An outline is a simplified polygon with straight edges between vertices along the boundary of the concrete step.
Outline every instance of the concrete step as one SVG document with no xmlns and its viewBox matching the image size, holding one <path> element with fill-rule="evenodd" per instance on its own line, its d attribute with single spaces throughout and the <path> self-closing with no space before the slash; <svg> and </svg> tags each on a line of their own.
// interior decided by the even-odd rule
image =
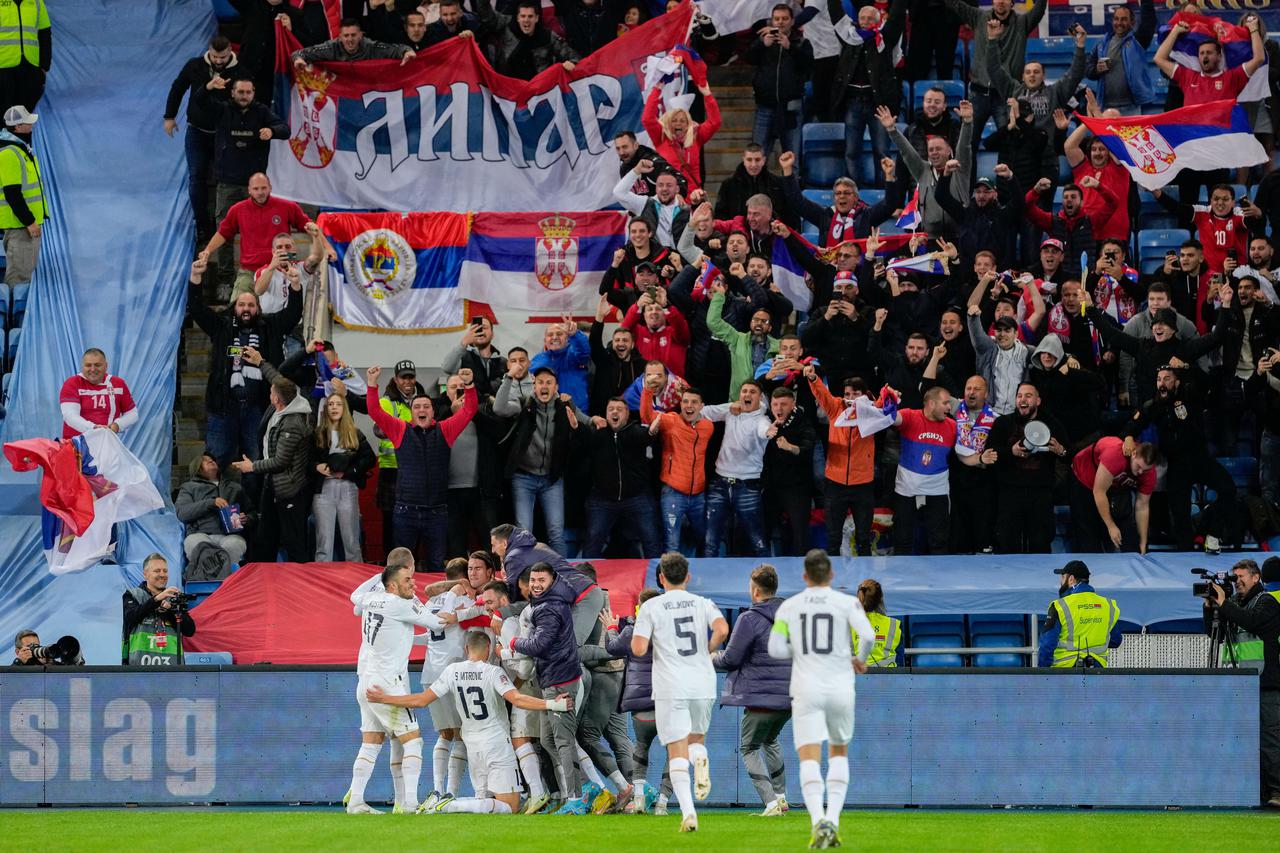
<svg viewBox="0 0 1280 853">
<path fill-rule="evenodd" d="M 205 445 L 204 440 L 188 440 L 180 439 L 175 442 L 175 453 L 174 464 L 180 471 L 185 472 L 192 459 L 196 458 L 203 452 Z M 175 482 L 181 482 L 187 478 L 183 477 Z"/>
<path fill-rule="evenodd" d="M 201 441 L 204 437 L 204 431 L 201 426 L 196 420 L 187 418 L 182 418 L 175 421 L 175 437 L 177 441 Z"/>
</svg>

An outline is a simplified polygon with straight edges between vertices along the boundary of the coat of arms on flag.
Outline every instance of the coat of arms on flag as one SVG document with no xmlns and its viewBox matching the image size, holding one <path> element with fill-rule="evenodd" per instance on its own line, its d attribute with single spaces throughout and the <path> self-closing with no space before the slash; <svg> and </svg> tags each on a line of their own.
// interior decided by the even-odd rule
<svg viewBox="0 0 1280 853">
<path fill-rule="evenodd" d="M 1142 172 L 1149 174 L 1158 174 L 1170 168 L 1177 158 L 1172 147 L 1161 133 L 1151 125 L 1139 126 L 1117 126 L 1109 125 L 1108 130 L 1118 136 L 1130 153 L 1134 163 Z"/>
<path fill-rule="evenodd" d="M 385 300 L 393 298 L 412 288 L 416 273 L 416 255 L 403 237 L 394 231 L 382 227 L 361 232 L 353 238 L 344 258 L 348 282 L 353 284 L 371 300 Z"/>
<path fill-rule="evenodd" d="M 337 103 L 326 94 L 327 87 L 336 79 L 335 75 L 317 68 L 309 68 L 297 71 L 292 93 L 292 106 L 290 112 L 291 133 L 288 144 L 298 162 L 307 168 L 322 169 L 328 165 L 335 153 L 338 126 Z"/>
<path fill-rule="evenodd" d="M 537 222 L 542 236 L 536 239 L 534 264 L 536 278 L 542 287 L 551 291 L 563 290 L 569 287 L 577 276 L 578 266 L 578 239 L 572 235 L 577 222 L 562 214 L 555 214 Z"/>
</svg>

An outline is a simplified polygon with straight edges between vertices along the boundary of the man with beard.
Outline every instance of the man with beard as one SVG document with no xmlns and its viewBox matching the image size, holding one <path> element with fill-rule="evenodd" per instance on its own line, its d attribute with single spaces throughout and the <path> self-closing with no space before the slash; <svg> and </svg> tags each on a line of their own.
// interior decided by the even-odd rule
<svg viewBox="0 0 1280 853">
<path fill-rule="evenodd" d="M 854 553 L 868 557 L 871 553 L 871 529 L 875 506 L 874 465 L 875 442 L 870 431 L 864 436 L 857 422 L 856 399 L 867 395 L 867 384 L 859 377 L 847 377 L 842 382 L 842 396 L 836 399 L 818 375 L 814 364 L 808 364 L 803 372 L 817 403 L 827 415 L 828 429 L 828 443 L 823 485 L 828 548 L 834 556 L 842 553 L 844 520 L 852 512 L 855 526 Z"/>
<path fill-rule="evenodd" d="M 1024 212 L 1028 220 L 1047 235 L 1062 242 L 1065 255 L 1063 263 L 1066 272 L 1073 277 L 1079 277 L 1081 253 L 1093 253 L 1113 209 L 1126 204 L 1125 200 L 1116 198 L 1110 188 L 1091 175 L 1085 175 L 1078 184 L 1068 184 L 1063 188 L 1061 205 L 1057 212 L 1044 211 L 1039 205 L 1039 196 L 1052 190 L 1053 180 L 1043 177 L 1029 190 L 1024 199 Z M 1104 201 L 1091 212 L 1084 207 L 1084 191 L 1096 190 Z"/>
<path fill-rule="evenodd" d="M 753 379 L 742 382 L 736 402 L 705 407 L 701 414 L 707 421 L 725 423 L 724 437 L 715 464 L 715 474 L 707 486 L 705 555 L 717 558 L 730 512 L 734 517 L 739 531 L 746 540 L 754 556 L 764 556 L 767 552 L 764 534 L 761 478 L 771 422 L 768 411 L 762 406 L 760 386 Z"/>
<path fill-rule="evenodd" d="M 1087 177 L 1092 177 L 1108 188 L 1112 196 L 1125 202 L 1111 208 L 1098 188 L 1086 189 L 1083 200 L 1085 212 L 1092 216 L 1100 211 L 1103 215 L 1098 218 L 1101 223 L 1094 233 L 1097 238 L 1127 241 L 1130 229 L 1130 219 L 1127 201 L 1129 197 L 1131 181 L 1128 171 L 1116 161 L 1103 141 L 1095 136 L 1087 140 L 1087 148 L 1083 144 L 1090 130 L 1082 123 L 1066 140 L 1063 151 L 1072 170 L 1073 180 L 1079 185 Z"/>
<path fill-rule="evenodd" d="M 943 310 L 939 323 L 939 333 L 940 343 L 945 346 L 945 353 L 939 362 L 940 373 L 954 383 L 959 377 L 972 376 L 976 370 L 976 355 L 967 333 L 963 312 L 955 306 Z M 963 388 L 948 385 L 948 390 L 955 396 L 962 394 Z"/>
<path fill-rule="evenodd" d="M 514 16 L 495 12 L 487 0 L 474 0 L 473 9 L 484 26 L 497 33 L 494 48 L 494 68 L 501 74 L 523 80 L 530 80 L 543 70 L 558 62 L 568 71 L 572 71 L 581 57 L 565 40 L 542 25 L 539 5 L 533 0 L 522 0 L 517 4 Z"/>
<path fill-rule="evenodd" d="M 799 211 L 800 216 L 817 228 L 820 236 L 819 245 L 828 248 L 839 246 L 843 242 L 867 237 L 873 228 L 890 218 L 895 211 L 904 205 L 904 194 L 902 184 L 895 180 L 896 167 L 893 160 L 887 157 L 880 161 L 886 188 L 881 200 L 870 206 L 859 199 L 857 183 L 850 177 L 837 178 L 832 188 L 832 205 L 825 207 L 803 195 L 795 173 L 796 155 L 790 151 L 780 154 L 779 163 L 782 173 L 782 182 L 790 208 Z"/>
<path fill-rule="evenodd" d="M 1141 340 L 1151 340 L 1154 320 L 1163 309 L 1171 309 L 1170 286 L 1161 280 L 1150 283 L 1147 292 L 1147 309 L 1134 316 L 1124 324 L 1124 333 Z M 1134 377 L 1135 358 L 1126 352 L 1121 351 L 1118 356 L 1119 362 L 1118 395 L 1121 406 L 1128 407 L 1131 400 L 1138 399 Z M 1184 340 L 1194 339 L 1197 335 L 1195 323 L 1175 311 L 1173 315 L 1175 322 L 1175 330 L 1178 337 Z M 1207 360 L 1202 358 L 1198 363 L 1199 368 L 1207 371 L 1209 367 Z"/>
<path fill-rule="evenodd" d="M 592 487 L 586 504 L 587 524 L 586 539 L 581 556 L 588 558 L 604 558 L 606 543 L 612 540 L 616 543 L 615 533 L 625 532 L 627 539 L 640 544 L 644 559 L 655 559 L 662 554 L 662 543 L 649 486 L 649 452 L 655 440 L 639 420 L 632 421 L 626 402 L 616 396 L 606 401 L 604 417 L 592 416 L 586 441 L 590 464 Z"/>
<path fill-rule="evenodd" d="M 607 348 L 603 341 L 604 320 L 611 308 L 605 297 L 601 295 L 589 334 L 591 358 L 595 366 L 589 412 L 593 415 L 602 415 L 605 411 L 607 401 L 624 394 L 644 372 L 646 361 L 635 349 L 635 339 L 631 330 L 622 327 L 616 328 Z"/>
<path fill-rule="evenodd" d="M 1274 345 L 1280 332 L 1277 310 L 1266 302 L 1259 292 L 1259 280 L 1248 276 L 1236 279 L 1236 298 L 1230 307 L 1218 308 L 1207 302 L 1203 313 L 1211 322 L 1219 311 L 1227 313 L 1229 319 L 1227 338 L 1222 350 L 1222 364 L 1211 375 L 1217 379 L 1216 387 L 1220 389 L 1212 409 L 1211 423 L 1214 445 L 1222 456 L 1234 454 L 1246 414 L 1253 415 L 1249 440 L 1250 451 L 1258 447 L 1264 410 L 1265 382 L 1256 372 L 1257 363 Z"/>
<path fill-rule="evenodd" d="M 477 392 L 481 399 L 493 396 L 507 371 L 507 360 L 493 343 L 494 333 L 492 319 L 483 316 L 473 317 L 467 327 L 458 346 L 447 353 L 442 360 L 441 368 L 446 375 L 453 375 L 466 368 L 471 370 Z"/>
<path fill-rule="evenodd" d="M 927 142 L 930 137 L 942 137 L 954 149 L 957 145 L 962 123 L 947 107 L 946 94 L 942 89 L 931 86 L 923 94 L 920 108 L 915 114 L 913 123 L 906 128 L 904 135 L 921 158 L 927 157 Z M 913 30 L 923 24 L 913 20 Z"/>
<path fill-rule="evenodd" d="M 913 332 L 907 338 L 903 352 L 899 355 L 882 343 L 882 332 L 889 312 L 884 307 L 875 310 L 875 323 L 868 338 L 868 347 L 873 356 L 878 356 L 880 372 L 885 382 L 902 395 L 902 405 L 907 408 L 920 408 L 923 400 L 923 374 L 928 364 L 930 350 L 927 338 L 923 333 Z M 944 371 L 940 371 L 932 384 L 946 387 L 951 381 Z"/>
<path fill-rule="evenodd" d="M 995 168 L 995 177 L 981 176 L 974 183 L 972 202 L 966 205 L 957 200 L 950 189 L 953 174 L 945 172 L 938 181 L 938 191 L 935 197 L 941 207 L 957 223 L 956 242 L 961 265 L 969 265 L 983 249 L 992 253 L 997 267 L 1006 268 L 1015 261 L 1014 245 L 1020 219 L 1022 202 L 1013 183 L 1013 173 L 1006 164 L 998 164 Z"/>
<path fill-rule="evenodd" d="M 1261 295 L 1272 305 L 1280 304 L 1275 287 L 1276 280 L 1280 275 L 1276 271 L 1274 265 L 1274 245 L 1270 237 L 1263 235 L 1253 235 L 1249 243 L 1247 264 L 1238 264 L 1235 260 L 1228 258 L 1224 263 L 1224 269 L 1234 278 L 1253 277 L 1257 279 Z"/>
<path fill-rule="evenodd" d="M 670 168 L 664 159 L 658 155 L 647 145 L 639 144 L 635 132 L 628 130 L 619 131 L 614 140 L 614 149 L 619 158 L 619 178 L 636 168 L 640 161 L 645 160 L 652 162 L 655 168 L 650 172 L 638 176 L 636 181 L 629 187 L 630 191 L 640 196 L 653 196 L 656 192 L 656 181 L 659 175 L 667 172 Z"/>
<path fill-rule="evenodd" d="M 1013 410 L 1017 386 L 1021 383 L 1028 365 L 1031 351 L 1027 345 L 1018 340 L 1016 320 L 1007 316 L 998 317 L 994 325 L 994 340 L 981 329 L 978 318 L 981 310 L 975 305 L 969 305 L 968 330 L 977 355 L 978 371 L 987 382 L 992 408 L 998 414 L 1006 414 Z"/>
<path fill-rule="evenodd" d="M 702 556 L 706 530 L 706 487 L 705 472 L 707 448 L 714 430 L 713 422 L 701 416 L 704 408 L 701 394 L 692 388 L 683 390 L 678 411 L 657 412 L 653 405 L 653 392 L 647 386 L 642 393 L 640 410 L 642 422 L 648 423 L 651 434 L 659 436 L 662 450 L 661 478 L 662 484 L 660 504 L 664 530 L 664 543 L 667 551 L 679 551 L 682 525 L 687 516 L 695 544 L 695 556 Z"/>
<path fill-rule="evenodd" d="M 763 475 L 765 520 L 770 533 L 778 532 L 782 545 L 779 555 L 802 556 L 809 548 L 810 511 L 813 487 L 813 454 L 816 437 L 813 419 L 796 405 L 796 392 L 791 388 L 779 385 L 769 395 L 770 412 L 773 422 L 769 428 L 764 460 Z"/>
<path fill-rule="evenodd" d="M 1067 438 L 1062 424 L 1049 413 L 1041 410 L 1039 392 L 1034 384 L 1025 381 L 1017 389 L 1015 410 L 996 419 L 987 440 L 987 448 L 995 453 L 994 473 L 999 495 L 995 516 L 995 543 L 997 553 L 1048 553 L 1055 533 L 1053 493 L 1057 460 L 1065 457 Z M 1044 447 L 1029 447 L 1025 441 L 1025 427 L 1032 421 L 1043 423 L 1049 430 L 1049 441 Z"/>
<path fill-rule="evenodd" d="M 897 147 L 911 176 L 917 184 L 921 229 L 934 236 L 946 236 L 955 234 L 958 223 L 937 201 L 938 185 L 940 179 L 947 170 L 958 173 L 949 185 L 949 192 L 958 201 L 967 201 L 970 190 L 970 179 L 973 173 L 972 136 L 974 132 L 974 107 L 968 100 L 962 100 L 956 111 L 963 123 L 955 153 L 946 140 L 938 136 L 928 139 L 926 156 L 920 157 L 897 129 L 895 116 L 884 106 L 877 108 L 877 118 Z M 980 125 L 977 133 L 982 133 Z"/>
<path fill-rule="evenodd" d="M 648 160 L 641 160 L 634 168 L 622 176 L 613 189 L 614 199 L 633 216 L 647 221 L 657 243 L 668 248 L 675 248 L 689 221 L 691 208 L 679 195 L 679 182 L 675 171 L 668 169 L 658 174 L 655 164 Z M 642 176 L 656 173 L 654 194 L 642 195 L 632 191 L 632 186 L 641 181 Z"/>
<path fill-rule="evenodd" d="M 211 340 L 211 359 L 205 404 L 207 416 L 206 448 L 222 468 L 241 455 L 256 461 L 260 455 L 259 428 L 267 406 L 268 387 L 259 368 L 249 364 L 242 357 L 244 349 L 251 347 L 257 350 L 268 363 L 277 364 L 283 362 L 283 338 L 299 321 L 302 311 L 301 289 L 291 289 L 285 309 L 268 317 L 261 314 L 256 293 L 240 293 L 228 311 L 214 312 L 200 299 L 200 287 L 209 262 L 201 256 L 191 265 L 189 279 L 193 289 L 188 301 L 190 316 Z"/>
<path fill-rule="evenodd" d="M 662 362 L 655 360 L 644 362 L 643 374 L 635 379 L 625 391 L 623 398 L 631 412 L 640 412 L 642 392 L 647 389 L 651 393 L 653 409 L 658 412 L 679 411 L 682 395 L 690 386 L 684 379 L 670 372 Z"/>
<path fill-rule="evenodd" d="M 492 30 L 478 17 L 479 5 L 475 16 L 463 11 L 461 0 L 442 0 L 439 4 L 439 19 L 426 28 L 425 41 L 429 47 L 453 37 L 471 38 L 488 36 Z M 411 12 L 406 15 L 406 26 L 409 17 L 415 13 Z"/>
<path fill-rule="evenodd" d="M 772 324 L 768 310 L 756 310 L 751 316 L 749 332 L 739 332 L 722 319 L 725 299 L 725 288 L 723 283 L 711 286 L 713 291 L 707 315 L 707 327 L 712 334 L 729 348 L 731 367 L 729 391 L 730 396 L 736 396 L 741 385 L 753 377 L 758 366 L 778 351 L 779 339 L 770 335 Z"/>
<path fill-rule="evenodd" d="M 1201 392 L 1190 378 L 1192 370 L 1176 359 L 1172 364 L 1162 365 L 1156 375 L 1156 395 L 1135 412 L 1125 431 L 1124 450 L 1127 456 L 1132 454 L 1139 437 L 1148 426 L 1155 425 L 1160 450 L 1169 462 L 1165 482 L 1176 549 L 1182 551 L 1192 551 L 1194 530 L 1191 519 L 1191 495 L 1194 484 L 1202 484 L 1215 493 L 1215 500 L 1200 514 L 1200 524 L 1205 528 L 1204 549 L 1206 553 L 1217 553 L 1230 528 L 1239 528 L 1230 517 L 1236 513 L 1235 502 L 1236 488 L 1230 475 L 1211 453 L 1202 423 L 1205 403 Z"/>
</svg>

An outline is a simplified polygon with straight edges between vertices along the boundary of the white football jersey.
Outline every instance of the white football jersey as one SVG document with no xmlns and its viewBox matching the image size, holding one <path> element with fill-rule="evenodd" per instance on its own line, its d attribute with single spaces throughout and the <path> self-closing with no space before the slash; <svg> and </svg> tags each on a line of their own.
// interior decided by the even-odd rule
<svg viewBox="0 0 1280 853">
<path fill-rule="evenodd" d="M 510 728 L 504 696 L 516 688 L 501 669 L 486 662 L 465 660 L 448 665 L 429 689 L 441 698 L 452 697 L 461 717 L 461 732 L 464 742 L 469 745 L 509 742 Z"/>
<path fill-rule="evenodd" d="M 520 684 L 517 688 L 520 692 L 533 697 L 541 697 L 541 692 L 536 680 L 536 673 L 533 659 L 520 653 L 513 653 L 510 659 L 503 660 L 499 657 L 501 668 L 506 672 L 513 682 Z M 526 635 L 522 625 L 523 612 L 528 612 L 532 608 L 526 608 L 521 614 L 503 619 L 501 634 L 496 641 L 495 650 L 509 648 L 512 639 Z"/>
<path fill-rule="evenodd" d="M 787 599 L 776 611 L 773 633 L 782 637 L 790 647 L 792 662 L 790 693 L 792 697 L 839 693 L 853 694 L 854 674 L 852 667 L 854 631 L 859 636 L 864 660 L 874 644 L 875 633 L 859 600 L 854 596 L 826 587 L 812 587 Z"/>
<path fill-rule="evenodd" d="M 440 677 L 446 667 L 465 658 L 463 645 L 465 632 L 457 622 L 449 625 L 439 625 L 429 633 L 422 673 L 423 684 L 428 684 Z M 475 602 L 468 597 L 456 595 L 451 589 L 427 600 L 426 609 L 438 618 L 439 612 L 452 612 L 465 607 L 469 607 Z"/>
<path fill-rule="evenodd" d="M 353 603 L 361 615 L 361 631 L 362 641 L 359 653 L 357 672 L 360 677 L 376 676 L 390 680 L 407 672 L 408 659 L 413 643 L 415 625 L 427 628 L 440 627 L 439 620 L 416 599 L 404 599 L 389 593 L 379 584 L 376 589 L 364 589 L 364 594 L 357 602 L 353 595 Z"/>
<path fill-rule="evenodd" d="M 683 590 L 670 590 L 642 604 L 637 616 L 632 636 L 649 638 L 653 655 L 652 677 L 653 699 L 714 699 L 716 695 L 716 677 L 708 649 L 710 626 L 723 615 L 710 600 Z"/>
</svg>

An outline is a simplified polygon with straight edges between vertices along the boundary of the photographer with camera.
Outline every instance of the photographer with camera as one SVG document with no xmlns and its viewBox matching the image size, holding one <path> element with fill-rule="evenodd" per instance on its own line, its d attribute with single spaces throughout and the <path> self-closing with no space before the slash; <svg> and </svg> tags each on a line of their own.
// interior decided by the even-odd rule
<svg viewBox="0 0 1280 853">
<path fill-rule="evenodd" d="M 195 634 L 196 625 L 188 610 L 188 605 L 195 597 L 183 593 L 175 587 L 167 586 L 169 573 L 166 557 L 154 552 L 143 560 L 143 585 L 127 590 L 123 595 L 123 640 L 122 663 L 137 666 L 173 666 L 183 664 L 182 636 L 189 637 Z"/>
<path fill-rule="evenodd" d="M 1233 564 L 1235 594 L 1229 598 L 1225 580 L 1205 574 L 1205 586 L 1197 585 L 1205 598 L 1206 632 L 1224 632 L 1220 660 L 1234 662 L 1237 666 L 1260 669 L 1260 761 L 1262 801 L 1269 807 L 1280 808 L 1280 592 L 1265 592 L 1262 572 L 1255 560 L 1243 559 Z M 1269 565 L 1267 582 L 1280 581 L 1280 566 Z"/>
<path fill-rule="evenodd" d="M 79 650 L 79 643 L 74 637 L 65 636 L 52 645 L 43 646 L 35 629 L 21 629 L 15 637 L 15 657 L 11 666 L 46 666 L 51 665 L 74 666 L 83 666 L 85 662 Z"/>
</svg>

